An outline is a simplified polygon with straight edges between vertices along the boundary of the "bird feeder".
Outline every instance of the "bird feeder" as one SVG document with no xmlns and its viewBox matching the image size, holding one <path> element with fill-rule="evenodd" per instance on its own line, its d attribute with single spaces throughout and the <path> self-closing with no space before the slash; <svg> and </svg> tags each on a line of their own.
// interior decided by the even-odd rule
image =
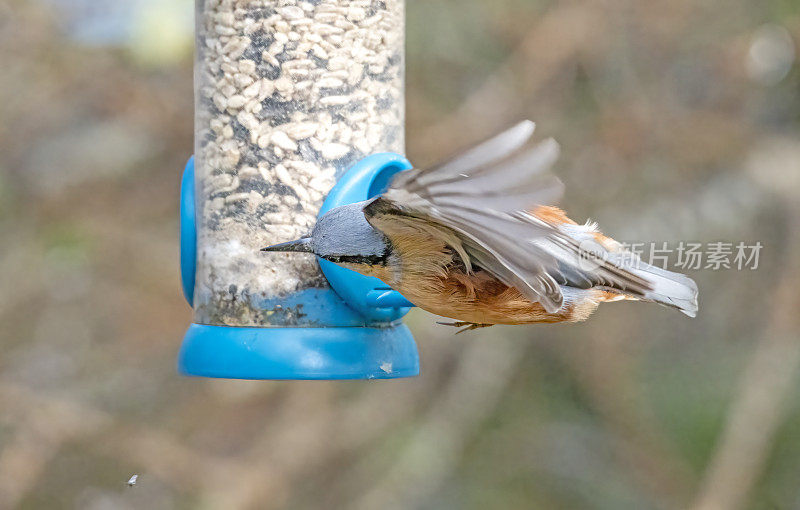
<svg viewBox="0 0 800 510">
<path fill-rule="evenodd" d="M 308 235 L 319 214 L 338 206 L 368 199 L 382 192 L 393 174 L 411 166 L 401 155 L 404 151 L 404 0 L 196 0 L 197 35 L 195 73 L 195 156 L 185 168 L 181 194 L 181 259 L 184 294 L 194 310 L 194 320 L 185 337 L 179 357 L 179 369 L 186 374 L 215 377 L 273 379 L 395 378 L 415 375 L 420 371 L 416 346 L 402 318 L 412 305 L 378 279 L 368 278 L 307 254 L 262 253 L 259 248 Z"/>
</svg>

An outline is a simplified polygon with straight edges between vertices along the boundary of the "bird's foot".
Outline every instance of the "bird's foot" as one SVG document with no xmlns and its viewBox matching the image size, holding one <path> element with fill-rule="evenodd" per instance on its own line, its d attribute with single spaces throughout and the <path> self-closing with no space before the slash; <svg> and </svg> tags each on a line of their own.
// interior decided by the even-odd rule
<svg viewBox="0 0 800 510">
<path fill-rule="evenodd" d="M 463 332 L 480 328 L 484 328 L 492 326 L 494 324 L 479 323 L 475 323 L 463 321 L 457 321 L 453 322 L 437 322 L 438 324 L 443 325 L 450 326 L 458 328 L 463 328 L 456 332 L 456 334 L 464 333 Z"/>
</svg>

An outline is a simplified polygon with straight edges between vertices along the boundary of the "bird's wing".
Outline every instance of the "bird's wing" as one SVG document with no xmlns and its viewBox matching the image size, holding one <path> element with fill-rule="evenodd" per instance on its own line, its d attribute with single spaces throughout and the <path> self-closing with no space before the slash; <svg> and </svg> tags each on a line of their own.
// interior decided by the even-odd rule
<svg viewBox="0 0 800 510">
<path fill-rule="evenodd" d="M 558 157 L 559 147 L 555 140 L 549 139 L 528 150 L 519 150 L 528 142 L 536 125 L 530 121 L 524 121 L 441 164 L 428 169 L 415 169 L 397 173 L 383 197 L 394 201 L 408 209 L 419 209 L 424 212 L 432 207 L 458 207 L 469 204 L 478 209 L 495 211 L 499 213 L 511 213 L 528 209 L 531 205 L 552 203 L 559 199 L 563 191 L 563 184 L 548 170 Z"/>
<path fill-rule="evenodd" d="M 381 221 L 377 216 L 387 214 L 402 215 L 422 219 L 441 231 L 441 237 L 448 240 L 454 232 L 471 260 L 464 262 L 478 265 L 507 285 L 515 287 L 528 299 L 539 302 L 550 313 L 559 309 L 563 300 L 558 280 L 564 280 L 565 262 L 571 268 L 572 256 L 565 261 L 534 241 L 544 239 L 551 240 L 574 255 L 581 253 L 579 244 L 555 226 L 525 212 L 534 206 L 551 204 L 559 198 L 564 185 L 548 170 L 558 157 L 558 145 L 551 138 L 529 149 L 522 149 L 533 133 L 534 123 L 524 121 L 442 164 L 429 169 L 414 169 L 398 173 L 380 197 L 366 205 L 364 211 L 368 221 L 391 237 L 391 222 Z M 601 262 L 598 269 L 605 279 L 621 285 L 635 293 L 644 290 L 642 280 L 616 267 L 604 268 Z"/>
</svg>

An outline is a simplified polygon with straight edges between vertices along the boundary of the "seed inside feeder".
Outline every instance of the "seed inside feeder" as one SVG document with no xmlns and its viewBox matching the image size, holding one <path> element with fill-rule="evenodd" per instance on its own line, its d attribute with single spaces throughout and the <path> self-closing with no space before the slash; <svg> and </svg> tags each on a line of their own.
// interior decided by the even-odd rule
<svg viewBox="0 0 800 510">
<path fill-rule="evenodd" d="M 198 221 L 198 254 L 195 290 L 195 321 L 202 324 L 242 326 L 314 326 L 300 307 L 276 306 L 274 301 L 304 290 L 327 286 L 312 255 L 289 256 L 259 253 L 259 248 L 308 235 L 326 193 L 349 166 L 370 153 L 389 151 L 403 153 L 403 59 L 404 0 L 331 0 L 318 2 L 237 0 L 197 0 L 198 31 L 196 73 L 196 178 Z"/>
</svg>

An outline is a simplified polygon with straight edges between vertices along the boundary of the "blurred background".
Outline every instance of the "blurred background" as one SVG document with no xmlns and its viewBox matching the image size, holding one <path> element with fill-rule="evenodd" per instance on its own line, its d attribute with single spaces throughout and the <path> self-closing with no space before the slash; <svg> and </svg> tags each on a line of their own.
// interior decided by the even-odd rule
<svg viewBox="0 0 800 510">
<path fill-rule="evenodd" d="M 407 318 L 420 346 L 423 368 L 419 378 L 386 382 L 257 382 L 196 379 L 177 376 L 174 358 L 192 314 L 179 291 L 177 201 L 181 170 L 192 149 L 192 82 L 193 6 L 191 0 L 0 0 L 0 508 L 417 509 L 800 509 L 800 266 L 800 65 L 800 4 L 795 0 L 569 0 L 409 0 L 407 11 L 407 147 L 410 160 L 428 164 L 523 117 L 537 120 L 539 136 L 555 136 L 564 154 L 556 167 L 568 189 L 563 205 L 576 220 L 597 219 L 607 233 L 625 241 L 762 242 L 758 270 L 692 270 L 701 290 L 701 311 L 695 320 L 658 306 L 629 303 L 602 306 L 589 322 L 573 325 L 492 328 L 458 335 L 418 309 Z M 140 475 L 135 488 L 125 485 L 132 474 Z"/>
</svg>

